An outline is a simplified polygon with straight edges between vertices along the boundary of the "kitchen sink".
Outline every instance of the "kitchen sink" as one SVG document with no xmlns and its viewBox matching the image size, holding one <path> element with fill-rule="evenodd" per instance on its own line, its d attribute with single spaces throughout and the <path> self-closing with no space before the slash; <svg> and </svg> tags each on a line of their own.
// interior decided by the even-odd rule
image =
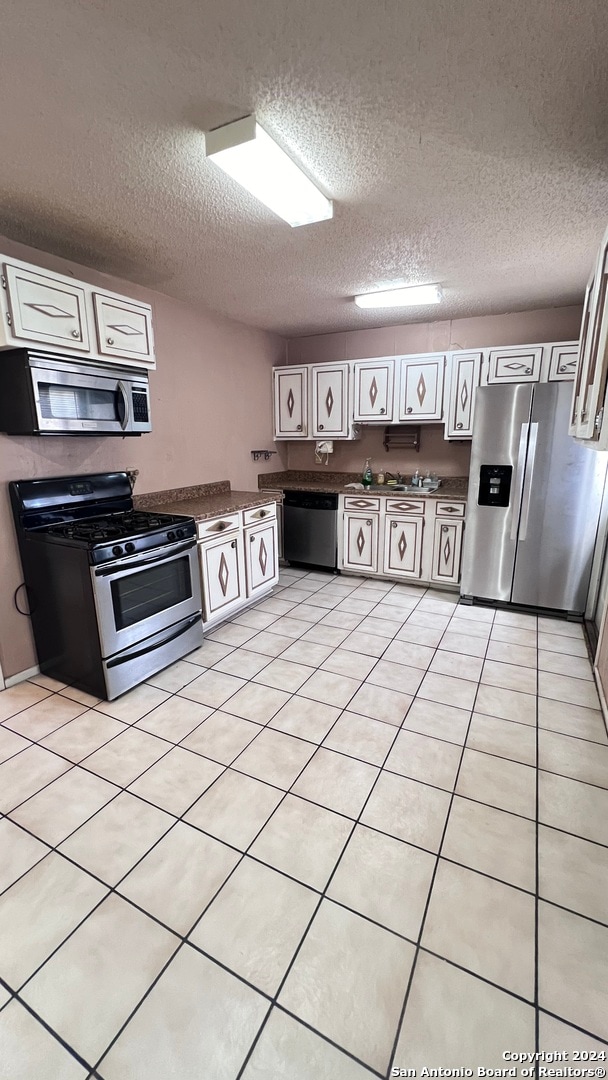
<svg viewBox="0 0 608 1080">
<path fill-rule="evenodd" d="M 400 484 L 390 485 L 384 484 L 382 485 L 372 485 L 365 490 L 376 492 L 393 492 L 413 494 L 417 496 L 424 495 L 435 492 L 440 485 L 438 484 L 428 488 L 404 484 Z"/>
</svg>

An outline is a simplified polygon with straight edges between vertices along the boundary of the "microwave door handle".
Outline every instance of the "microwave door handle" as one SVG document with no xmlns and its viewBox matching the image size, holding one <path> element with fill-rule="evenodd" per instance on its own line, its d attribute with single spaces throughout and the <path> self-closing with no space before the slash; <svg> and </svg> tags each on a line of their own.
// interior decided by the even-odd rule
<svg viewBox="0 0 608 1080">
<path fill-rule="evenodd" d="M 123 381 L 118 381 L 116 391 L 117 396 L 116 401 L 117 414 L 119 422 L 123 430 L 127 429 L 129 422 L 129 398 L 127 389 Z"/>
</svg>

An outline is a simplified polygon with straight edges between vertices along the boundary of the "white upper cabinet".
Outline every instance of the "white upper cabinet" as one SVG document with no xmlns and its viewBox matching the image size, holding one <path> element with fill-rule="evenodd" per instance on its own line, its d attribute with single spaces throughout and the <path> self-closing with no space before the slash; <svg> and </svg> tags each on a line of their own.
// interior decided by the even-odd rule
<svg viewBox="0 0 608 1080">
<path fill-rule="evenodd" d="M 391 424 L 393 420 L 394 408 L 395 357 L 388 357 L 375 360 L 356 361 L 353 365 L 353 387 L 354 401 L 353 418 L 355 422 Z"/>
<path fill-rule="evenodd" d="M 117 359 L 122 363 L 139 367 L 155 368 L 155 359 L 151 307 L 120 295 L 96 289 L 87 283 L 16 260 L 4 259 L 0 256 L 2 263 L 2 302 L 0 312 L 0 349 L 29 346 L 66 355 L 75 354 L 108 363 Z"/>
<path fill-rule="evenodd" d="M 52 274 L 5 262 L 2 283 L 4 289 L 3 320 L 5 330 L 3 344 L 15 347 L 27 343 L 44 344 L 57 350 L 74 349 L 86 353 L 89 349 L 89 340 L 86 310 L 86 298 L 84 288 L 73 282 Z"/>
<path fill-rule="evenodd" d="M 146 305 L 139 305 L 117 296 L 93 292 L 93 297 L 98 349 L 104 356 L 136 359 L 147 366 L 154 360 L 154 346 L 152 328 L 151 308 Z"/>
<path fill-rule="evenodd" d="M 489 349 L 488 358 L 487 383 L 492 384 L 530 382 L 536 382 L 540 381 L 543 350 L 542 344 L 535 346 L 527 346 Z"/>
<path fill-rule="evenodd" d="M 446 359 L 445 354 L 425 354 L 425 355 L 398 357 L 400 370 L 398 416 L 399 421 L 429 421 L 442 419 L 444 372 Z"/>
<path fill-rule="evenodd" d="M 311 366 L 312 392 L 312 437 L 319 439 L 348 438 L 350 426 L 350 365 L 346 363 L 331 364 L 315 365 Z"/>
<path fill-rule="evenodd" d="M 586 296 L 581 334 L 580 368 L 574 388 L 574 412 L 571 433 L 598 449 L 608 449 L 608 423 L 605 397 L 608 373 L 608 229 L 601 245 L 593 279 L 589 284 Z"/>
<path fill-rule="evenodd" d="M 481 351 L 465 352 L 451 353 L 446 374 L 447 396 L 445 422 L 445 439 L 471 438 L 472 434 L 475 392 L 480 383 L 482 356 Z"/>
<path fill-rule="evenodd" d="M 275 439 L 295 439 L 308 437 L 308 366 L 287 366 L 273 369 L 274 397 Z"/>
<path fill-rule="evenodd" d="M 548 381 L 573 381 L 577 370 L 579 351 L 579 342 L 553 344 L 546 347 L 548 351 Z"/>
</svg>

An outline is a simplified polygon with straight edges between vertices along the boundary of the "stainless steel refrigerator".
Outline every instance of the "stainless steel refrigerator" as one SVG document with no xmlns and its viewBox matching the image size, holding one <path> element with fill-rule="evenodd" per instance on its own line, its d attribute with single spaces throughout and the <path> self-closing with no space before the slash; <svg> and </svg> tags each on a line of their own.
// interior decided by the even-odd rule
<svg viewBox="0 0 608 1080">
<path fill-rule="evenodd" d="M 479 388 L 476 397 L 461 588 L 461 596 L 557 610 L 580 615 L 585 609 L 608 455 L 580 446 L 567 434 L 572 387 L 568 381 L 534 385 L 517 384 Z"/>
</svg>

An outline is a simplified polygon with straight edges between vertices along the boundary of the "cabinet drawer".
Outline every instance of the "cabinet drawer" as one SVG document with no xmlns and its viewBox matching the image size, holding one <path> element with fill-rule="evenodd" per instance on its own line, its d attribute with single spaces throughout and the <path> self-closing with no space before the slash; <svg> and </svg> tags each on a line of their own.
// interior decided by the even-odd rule
<svg viewBox="0 0 608 1080">
<path fill-rule="evenodd" d="M 243 521 L 244 525 L 254 524 L 264 520 L 268 521 L 276 519 L 277 515 L 276 506 L 276 502 L 270 503 L 243 511 Z"/>
<path fill-rule="evenodd" d="M 425 501 L 422 499 L 418 500 L 406 499 L 395 499 L 386 499 L 386 510 L 387 514 L 391 513 L 421 515 L 425 514 Z"/>
<path fill-rule="evenodd" d="M 465 518 L 466 502 L 445 502 L 437 501 L 435 511 L 437 517 Z"/>
<path fill-rule="evenodd" d="M 220 534 L 234 530 L 239 529 L 241 524 L 240 513 L 237 513 L 203 521 L 197 524 L 197 534 L 199 540 L 207 538 L 211 539 L 216 538 Z"/>
<path fill-rule="evenodd" d="M 380 509 L 380 498 L 364 497 L 344 496 L 344 510 L 350 510 L 348 509 L 372 512 L 378 512 Z"/>
</svg>

